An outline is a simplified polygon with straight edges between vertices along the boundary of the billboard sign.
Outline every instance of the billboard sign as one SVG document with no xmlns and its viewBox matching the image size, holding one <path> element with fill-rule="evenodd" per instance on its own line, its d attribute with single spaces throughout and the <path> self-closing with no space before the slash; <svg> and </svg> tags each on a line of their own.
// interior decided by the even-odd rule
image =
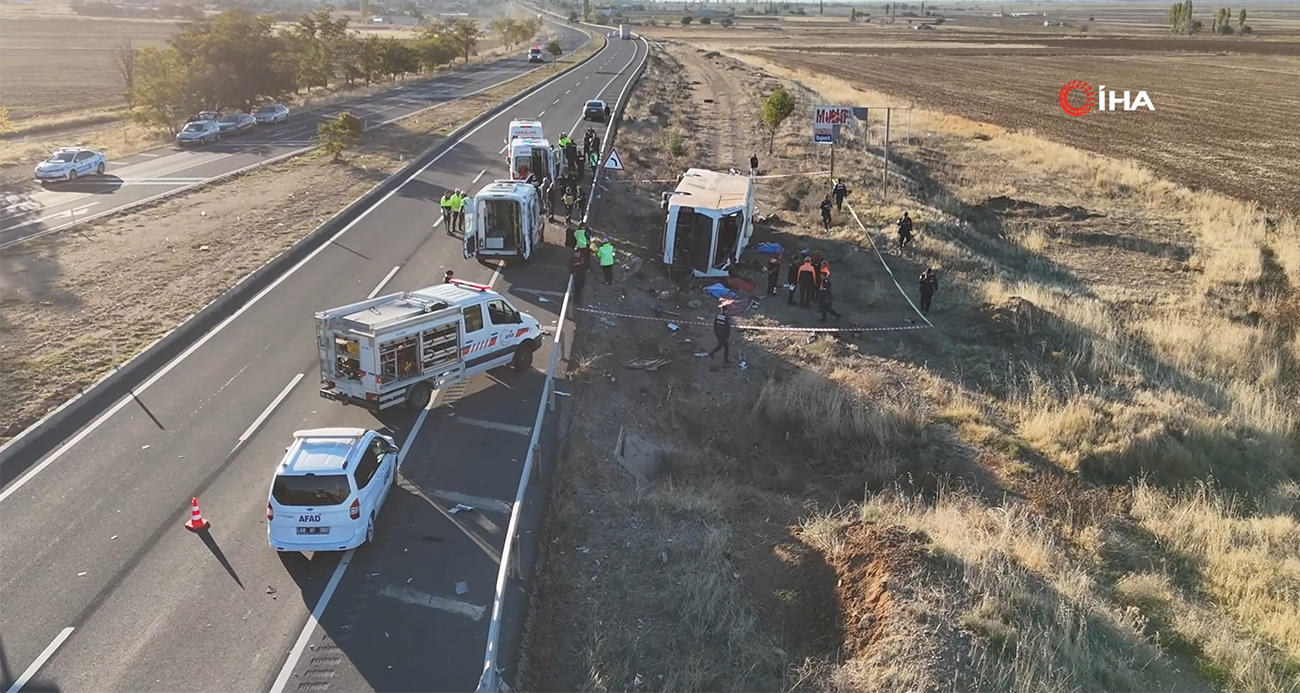
<svg viewBox="0 0 1300 693">
<path fill-rule="evenodd" d="M 834 143 L 837 138 L 840 126 L 852 122 L 854 108 L 845 106 L 817 106 L 814 112 L 813 137 L 815 143 Z"/>
</svg>

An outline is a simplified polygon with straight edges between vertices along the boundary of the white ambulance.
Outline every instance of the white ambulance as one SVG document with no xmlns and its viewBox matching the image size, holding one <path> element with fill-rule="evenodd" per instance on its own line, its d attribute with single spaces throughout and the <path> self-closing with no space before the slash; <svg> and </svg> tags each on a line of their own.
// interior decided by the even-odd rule
<svg viewBox="0 0 1300 693">
<path fill-rule="evenodd" d="M 544 333 L 536 319 L 516 309 L 508 299 L 484 285 L 458 280 L 413 291 L 391 294 L 316 313 L 322 398 L 377 411 L 402 404 L 415 411 L 428 406 L 434 390 L 506 364 L 518 371 L 531 369 L 533 353 L 540 347 Z"/>
<path fill-rule="evenodd" d="M 525 182 L 514 180 L 494 180 L 466 202 L 466 232 L 464 236 L 464 259 L 478 258 L 531 259 L 544 242 L 545 221 L 540 194 L 535 186 Z"/>
<path fill-rule="evenodd" d="M 553 181 L 557 180 L 565 169 L 563 153 L 546 139 L 540 121 L 534 120 L 518 119 L 511 121 L 506 142 L 506 163 L 512 180 L 527 180 L 530 173 L 536 174 L 537 182 L 549 177 Z"/>
</svg>

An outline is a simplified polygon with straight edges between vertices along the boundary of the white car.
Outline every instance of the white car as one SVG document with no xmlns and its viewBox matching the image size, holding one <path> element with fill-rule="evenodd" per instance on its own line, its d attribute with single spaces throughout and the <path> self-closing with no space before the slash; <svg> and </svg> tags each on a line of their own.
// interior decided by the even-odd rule
<svg viewBox="0 0 1300 693">
<path fill-rule="evenodd" d="M 294 439 L 276 470 L 268 500 L 268 542 L 277 552 L 314 551 L 343 551 L 356 548 L 374 537 L 376 518 L 396 479 L 399 449 L 393 439 L 375 431 L 359 428 L 322 428 L 296 431 Z"/>
<path fill-rule="evenodd" d="M 66 147 L 56 151 L 47 160 L 35 166 L 35 178 L 42 183 L 57 181 L 75 181 L 80 177 L 90 175 L 103 175 L 106 169 L 107 161 L 105 154 L 90 149 L 79 147 Z"/>
<path fill-rule="evenodd" d="M 176 142 L 177 146 L 200 145 L 208 144 L 219 140 L 221 136 L 219 124 L 215 121 L 207 120 L 188 122 L 176 136 Z"/>
<path fill-rule="evenodd" d="M 257 125 L 261 125 L 276 124 L 284 122 L 289 118 L 290 112 L 288 108 L 282 104 L 276 103 L 264 105 L 255 112 L 254 117 Z"/>
</svg>

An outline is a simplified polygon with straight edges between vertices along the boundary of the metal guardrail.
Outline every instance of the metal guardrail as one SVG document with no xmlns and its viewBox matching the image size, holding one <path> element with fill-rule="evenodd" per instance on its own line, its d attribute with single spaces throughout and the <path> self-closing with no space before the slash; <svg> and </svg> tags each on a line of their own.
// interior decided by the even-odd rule
<svg viewBox="0 0 1300 693">
<path fill-rule="evenodd" d="M 223 321 L 231 319 L 238 309 L 270 286 L 290 268 L 303 261 L 317 248 L 376 204 L 440 152 L 459 143 L 464 136 L 485 122 L 599 55 L 598 51 L 568 66 L 564 70 L 493 107 L 462 125 L 331 217 L 288 249 L 241 279 L 236 284 L 147 347 L 4 444 L 0 446 L 0 484 L 5 486 L 28 477 L 39 460 L 62 444 L 78 430 L 111 410 L 114 404 L 169 363 L 183 357 L 203 335 Z M 530 71 L 505 81 L 517 79 Z"/>
<path fill-rule="evenodd" d="M 554 410 L 554 376 L 561 348 L 561 340 L 572 294 L 573 282 L 570 276 L 565 292 L 555 333 L 553 348 L 516 496 L 513 503 L 494 594 L 492 610 L 484 658 L 484 667 L 476 693 L 500 693 L 511 689 L 502 679 L 503 669 L 499 664 L 501 631 L 505 600 L 518 539 L 518 526 L 525 499 L 540 450 L 540 434 L 547 409 Z M 603 172 L 603 162 L 613 146 L 613 141 L 632 89 L 644 72 L 649 56 L 649 41 L 639 36 L 634 39 L 639 40 L 646 49 L 646 54 L 622 90 L 603 139 L 603 150 L 593 173 L 589 202 L 581 220 L 582 225 L 586 225 L 597 202 L 597 187 Z M 583 25 L 604 30 L 608 27 L 578 22 Z M 560 15 L 539 9 L 539 11 L 556 16 Z"/>
</svg>

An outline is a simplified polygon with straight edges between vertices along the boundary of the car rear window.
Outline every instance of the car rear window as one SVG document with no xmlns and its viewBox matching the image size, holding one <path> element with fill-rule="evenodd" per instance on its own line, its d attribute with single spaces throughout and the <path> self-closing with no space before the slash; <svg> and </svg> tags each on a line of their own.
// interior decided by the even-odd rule
<svg viewBox="0 0 1300 693">
<path fill-rule="evenodd" d="M 273 486 L 272 495 L 278 504 L 285 506 L 322 506 L 339 505 L 345 502 L 351 493 L 347 476 L 342 474 L 330 475 L 278 475 Z"/>
<path fill-rule="evenodd" d="M 590 101 L 586 103 L 588 108 L 599 108 L 603 106 L 603 103 L 599 101 Z"/>
</svg>

